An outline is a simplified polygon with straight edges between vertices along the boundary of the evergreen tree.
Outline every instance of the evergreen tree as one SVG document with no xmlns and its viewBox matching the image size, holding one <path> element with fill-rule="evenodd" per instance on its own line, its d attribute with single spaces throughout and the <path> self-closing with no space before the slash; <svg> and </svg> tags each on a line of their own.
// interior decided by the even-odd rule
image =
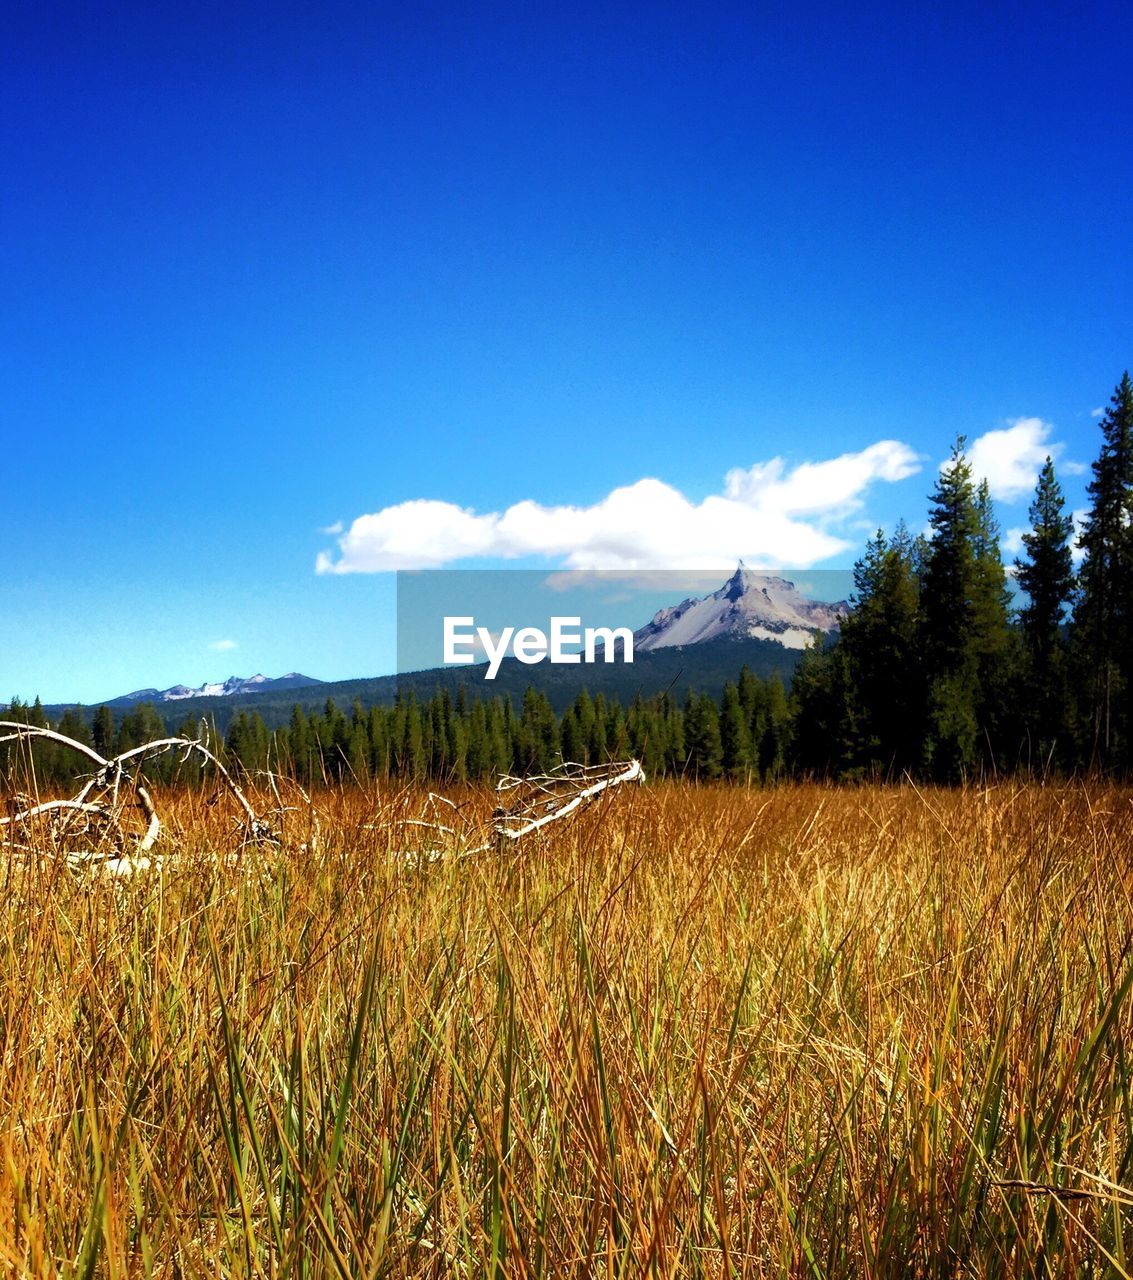
<svg viewBox="0 0 1133 1280">
<path fill-rule="evenodd" d="M 868 771 L 898 772 L 915 766 L 919 759 L 923 724 L 923 683 L 918 635 L 919 587 L 914 561 L 913 542 L 902 524 L 891 541 L 879 530 L 854 568 L 855 593 L 851 609 L 842 622 L 840 644 L 845 648 L 848 673 L 861 712 L 857 746 L 859 764 Z"/>
<path fill-rule="evenodd" d="M 573 706 L 574 716 L 577 722 L 578 743 L 576 760 L 581 763 L 593 763 L 599 759 L 592 753 L 596 739 L 596 717 L 593 703 L 585 686 L 575 700 Z"/>
<path fill-rule="evenodd" d="M 1078 544 L 1084 555 L 1080 573 L 1080 593 L 1073 620 L 1079 666 L 1085 677 L 1084 701 L 1090 728 L 1090 756 L 1106 763 L 1129 758 L 1130 717 L 1125 703 L 1133 691 L 1133 654 L 1129 651 L 1133 640 L 1133 531 L 1133 384 L 1127 371 L 1117 387 L 1101 423 L 1102 445 L 1087 490 L 1091 503 Z"/>
<path fill-rule="evenodd" d="M 424 775 L 426 764 L 423 724 L 421 710 L 415 695 L 411 692 L 406 704 L 403 722 L 402 744 L 400 755 L 400 775 L 407 778 L 418 778 Z"/>
<path fill-rule="evenodd" d="M 684 718 L 680 708 L 667 693 L 663 701 L 664 708 L 663 715 L 665 730 L 665 749 L 664 764 L 665 772 L 670 776 L 679 776 L 684 770 L 687 756 L 684 727 Z"/>
<path fill-rule="evenodd" d="M 462 685 L 455 706 L 450 692 L 447 686 L 442 692 L 442 721 L 445 740 L 446 778 L 452 781 L 462 781 L 467 777 L 466 770 L 467 736 L 466 732 L 467 698 Z"/>
<path fill-rule="evenodd" d="M 619 703 L 616 699 L 607 705 L 606 712 L 606 739 L 608 756 L 613 759 L 618 759 L 626 755 L 627 745 L 627 734 L 624 713 Z"/>
<path fill-rule="evenodd" d="M 368 780 L 370 773 L 369 765 L 370 759 L 370 743 L 365 720 L 361 719 L 351 723 L 346 754 L 347 773 L 352 780 L 360 784 Z"/>
<path fill-rule="evenodd" d="M 1065 750 L 1068 727 L 1068 687 L 1062 624 L 1074 587 L 1071 546 L 1072 519 L 1064 513 L 1064 497 L 1056 476 L 1052 459 L 1048 455 L 1038 480 L 1034 499 L 1029 510 L 1030 530 L 1022 535 L 1024 557 L 1015 559 L 1016 581 L 1028 599 L 1018 614 L 1024 649 L 1023 687 L 1026 723 L 1041 762 L 1046 762 L 1061 743 Z"/>
<path fill-rule="evenodd" d="M 490 775 L 504 774 L 511 771 L 513 761 L 511 751 L 508 718 L 510 710 L 510 702 L 495 698 L 490 705 L 488 713 L 488 738 L 489 760 L 488 771 Z"/>
<path fill-rule="evenodd" d="M 544 773 L 558 763 L 558 743 L 556 719 L 546 694 L 530 686 L 525 690 L 519 728 L 519 763 L 522 771 Z"/>
<path fill-rule="evenodd" d="M 115 726 L 113 712 L 108 706 L 103 705 L 96 710 L 92 724 L 92 745 L 97 752 L 105 757 L 111 755 L 115 734 Z"/>
<path fill-rule="evenodd" d="M 468 715 L 468 724 L 466 758 L 466 771 L 469 778 L 477 780 L 487 777 L 491 771 L 492 761 L 490 749 L 488 729 L 488 717 L 483 703 L 478 698 L 472 705 Z"/>
<path fill-rule="evenodd" d="M 988 481 L 983 479 L 976 490 L 976 513 L 975 574 L 972 605 L 973 631 L 971 639 L 976 658 L 978 686 L 977 716 L 983 748 L 989 753 L 994 764 L 1003 766 L 1013 762 L 1013 753 L 1022 736 L 1023 722 L 1017 700 L 1013 696 L 1012 683 L 1018 671 L 1018 638 L 1010 626 L 1011 599 L 1000 549 L 1000 529 L 994 513 Z"/>
<path fill-rule="evenodd" d="M 312 775 L 312 741 L 307 717 L 299 705 L 295 704 L 292 709 L 288 730 L 288 742 L 290 758 L 298 780 L 302 782 L 310 782 Z"/>
<path fill-rule="evenodd" d="M 755 722 L 763 707 L 764 700 L 762 684 L 745 663 L 741 668 L 737 688 L 743 714 L 749 730 L 749 736 L 756 740 Z"/>
<path fill-rule="evenodd" d="M 391 749 L 389 727 L 392 716 L 387 710 L 377 707 L 370 709 L 368 731 L 371 777 L 385 779 L 390 776 L 390 761 Z"/>
<path fill-rule="evenodd" d="M 342 781 L 347 774 L 351 742 L 351 728 L 346 716 L 332 701 L 325 716 L 320 731 L 322 745 L 323 767 L 328 777 L 336 781 Z"/>
<path fill-rule="evenodd" d="M 699 780 L 709 780 L 719 777 L 721 772 L 722 748 L 718 710 L 712 699 L 706 694 L 697 694 L 690 690 L 686 700 L 684 712 L 684 737 L 686 752 L 686 769 L 689 776 Z"/>
<path fill-rule="evenodd" d="M 563 714 L 560 725 L 561 750 L 564 761 L 584 764 L 586 760 L 586 746 L 580 723 L 576 704 L 572 704 Z"/>
<path fill-rule="evenodd" d="M 933 534 L 928 546 L 921 591 L 921 650 L 928 674 L 925 762 L 939 778 L 957 778 L 979 764 L 989 741 L 998 747 L 1004 741 L 1010 650 L 1008 599 L 995 522 L 986 481 L 976 488 L 961 436 L 938 476 L 929 519 Z"/>
<path fill-rule="evenodd" d="M 925 648 L 933 669 L 948 673 L 960 669 L 971 655 L 970 643 L 978 518 L 971 468 L 964 451 L 966 442 L 962 435 L 954 445 L 950 459 L 940 470 L 936 487 L 930 498 L 932 505 L 929 517 L 932 532 L 925 563 L 922 602 Z"/>
<path fill-rule="evenodd" d="M 519 736 L 519 722 L 515 714 L 510 695 L 503 699 L 502 712 L 501 742 L 504 749 L 504 765 L 500 772 L 511 773 L 520 767 L 521 746 Z"/>
<path fill-rule="evenodd" d="M 786 768 L 790 739 L 790 710 L 787 696 L 780 674 L 776 671 L 763 687 L 762 733 L 752 749 L 756 752 L 755 762 L 763 781 L 775 778 Z"/>
<path fill-rule="evenodd" d="M 67 708 L 61 717 L 56 728 L 62 734 L 86 745 L 93 745 L 91 731 L 83 714 L 81 708 Z"/>
<path fill-rule="evenodd" d="M 231 721 L 225 737 L 225 749 L 230 767 L 235 764 L 247 767 L 252 753 L 251 744 L 251 724 L 246 711 L 240 711 Z M 121 732 L 126 733 L 129 727 L 128 718 L 124 718 Z"/>
<path fill-rule="evenodd" d="M 747 779 L 750 775 L 751 764 L 749 732 L 737 686 L 729 681 L 725 686 L 722 698 L 720 716 L 721 762 L 725 775 L 733 779 Z"/>
<path fill-rule="evenodd" d="M 442 780 L 447 776 L 450 764 L 447 748 L 448 742 L 445 720 L 445 707 L 441 692 L 438 688 L 427 707 L 427 717 L 429 725 L 429 760 L 428 771 L 430 776 L 437 780 Z"/>
<path fill-rule="evenodd" d="M 589 722 L 589 732 L 587 742 L 587 753 L 590 763 L 600 763 L 609 759 L 606 731 L 606 704 L 602 694 L 598 694 L 593 701 L 592 716 Z"/>
<path fill-rule="evenodd" d="M 846 649 L 839 642 L 829 647 L 817 638 L 804 652 L 794 673 L 791 686 L 793 758 L 796 768 L 807 774 L 839 776 L 853 771 L 858 757 L 859 745 L 858 713 L 855 706 Z"/>
</svg>

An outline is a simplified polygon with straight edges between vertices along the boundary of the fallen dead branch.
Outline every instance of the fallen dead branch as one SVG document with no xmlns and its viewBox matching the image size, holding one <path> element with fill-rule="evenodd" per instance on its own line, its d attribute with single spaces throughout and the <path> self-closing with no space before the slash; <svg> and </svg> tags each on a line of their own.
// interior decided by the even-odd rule
<svg viewBox="0 0 1133 1280">
<path fill-rule="evenodd" d="M 500 849 L 507 841 L 515 842 L 555 822 L 562 821 L 606 791 L 628 783 L 644 783 L 645 775 L 640 761 L 632 760 L 587 766 L 567 761 L 545 774 L 522 777 L 503 775 L 496 784 L 497 795 L 509 801 L 494 808 L 490 824 L 460 825 L 460 807 L 446 797 L 430 792 L 421 817 L 400 819 L 401 827 L 423 828 L 439 839 L 430 847 L 401 856 L 409 861 L 435 861 L 448 855 L 466 857 Z M 441 804 L 449 807 L 445 822 L 439 817 Z"/>
<path fill-rule="evenodd" d="M 504 775 L 496 786 L 500 795 L 515 795 L 510 806 L 496 808 L 493 829 L 500 838 L 516 840 L 553 822 L 561 820 L 606 790 L 631 782 L 644 783 L 645 777 L 640 761 L 634 760 L 590 766 L 566 762 L 547 774 L 526 778 Z"/>
<path fill-rule="evenodd" d="M 7 828 L 9 848 L 30 854 L 43 847 L 29 842 L 32 825 L 43 819 L 59 854 L 71 867 L 95 870 L 120 878 L 150 868 L 163 826 L 143 771 L 146 762 L 170 752 L 180 753 L 182 764 L 195 754 L 208 764 L 239 810 L 236 853 L 250 845 L 280 845 L 286 815 L 300 807 L 285 803 L 282 786 L 296 792 L 309 819 L 305 851 L 317 852 L 320 842 L 318 815 L 307 792 L 293 781 L 268 772 L 268 785 L 277 805 L 267 814 L 259 816 L 233 775 L 202 740 L 179 736 L 156 739 L 107 759 L 89 745 L 49 728 L 0 720 L 0 745 L 48 742 L 65 747 L 94 766 L 72 798 L 41 800 L 17 795 L 14 811 L 0 817 L 0 828 Z M 498 804 L 489 823 L 467 823 L 462 816 L 462 807 L 447 797 L 431 792 L 420 817 L 396 819 L 394 826 L 424 829 L 432 838 L 429 847 L 401 855 L 405 862 L 433 861 L 449 855 L 468 856 L 500 849 L 567 817 L 605 792 L 627 783 L 645 781 L 641 762 L 633 760 L 590 766 L 566 762 L 547 773 L 528 777 L 502 776 L 497 785 Z M 141 815 L 145 831 L 132 833 L 125 820 L 131 807 Z"/>
<path fill-rule="evenodd" d="M 41 801 L 21 797 L 15 812 L 0 817 L 0 827 L 10 828 L 12 847 L 25 848 L 17 836 L 37 818 L 46 818 L 55 841 L 65 846 L 77 842 L 80 847 L 62 848 L 61 855 L 74 867 L 93 867 L 116 876 L 132 874 L 151 866 L 151 856 L 163 827 L 142 770 L 145 761 L 170 752 L 180 752 L 183 762 L 196 753 L 215 770 L 216 776 L 241 811 L 239 846 L 278 843 L 278 837 L 270 822 L 258 816 L 236 780 L 203 740 L 180 737 L 157 739 L 107 759 L 89 745 L 48 728 L 11 721 L 0 721 L 0 745 L 13 743 L 28 745 L 40 740 L 67 747 L 96 766 L 73 798 Z M 141 836 L 131 834 L 124 823 L 128 808 L 137 808 L 146 826 Z M 132 795 L 132 807 L 125 799 Z"/>
</svg>

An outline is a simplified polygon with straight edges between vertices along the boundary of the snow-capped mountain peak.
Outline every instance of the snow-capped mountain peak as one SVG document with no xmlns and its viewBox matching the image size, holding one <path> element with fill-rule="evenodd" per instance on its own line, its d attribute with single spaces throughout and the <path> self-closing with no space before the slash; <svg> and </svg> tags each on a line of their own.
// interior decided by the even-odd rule
<svg viewBox="0 0 1133 1280">
<path fill-rule="evenodd" d="M 108 705 L 125 705 L 143 702 L 166 703 L 201 697 L 229 697 L 273 689 L 281 690 L 321 684 L 320 680 L 293 671 L 275 679 L 258 673 L 248 677 L 231 676 L 221 682 L 209 682 L 197 687 L 178 684 L 163 690 L 153 688 L 141 689 L 114 699 Z"/>
<path fill-rule="evenodd" d="M 838 629 L 840 617 L 847 607 L 844 602 L 829 604 L 808 599 L 787 578 L 746 569 L 741 562 L 734 574 L 718 590 L 702 598 L 691 598 L 657 612 L 649 623 L 634 633 L 634 648 L 641 651 L 700 643 L 723 636 L 770 639 L 792 649 L 803 649 L 817 631 L 826 632 Z"/>
</svg>

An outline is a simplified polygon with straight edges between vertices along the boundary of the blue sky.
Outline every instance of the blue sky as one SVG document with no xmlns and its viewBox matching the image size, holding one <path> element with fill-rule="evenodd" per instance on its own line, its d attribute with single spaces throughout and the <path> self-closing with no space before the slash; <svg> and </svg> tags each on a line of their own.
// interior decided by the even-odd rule
<svg viewBox="0 0 1133 1280">
<path fill-rule="evenodd" d="M 393 669 L 393 567 L 404 564 L 629 565 L 673 556 L 839 567 L 851 563 L 868 526 L 923 520 L 933 470 L 959 430 L 983 445 L 1006 530 L 1023 525 L 1034 458 L 1055 447 L 1072 504 L 1080 506 L 1098 431 L 1092 415 L 1132 360 L 1133 99 L 1128 78 L 1129 13 L 1118 5 L 616 6 L 67 6 L 19 6 L 6 20 L 0 95 L 5 179 L 0 215 L 3 611 L 0 615 L 0 694 L 92 701 L 135 687 L 297 669 L 329 680 Z"/>
</svg>

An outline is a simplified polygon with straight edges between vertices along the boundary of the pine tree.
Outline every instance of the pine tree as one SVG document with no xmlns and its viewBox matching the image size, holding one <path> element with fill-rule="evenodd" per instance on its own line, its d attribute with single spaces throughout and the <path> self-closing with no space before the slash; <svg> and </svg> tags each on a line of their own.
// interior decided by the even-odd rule
<svg viewBox="0 0 1133 1280">
<path fill-rule="evenodd" d="M 763 692 L 761 683 L 746 664 L 741 667 L 737 688 L 742 710 L 749 730 L 749 734 L 755 741 L 755 719 L 759 715 L 763 705 Z"/>
<path fill-rule="evenodd" d="M 687 695 L 684 712 L 684 737 L 687 756 L 687 773 L 697 780 L 707 780 L 719 777 L 721 770 L 722 748 L 718 710 L 712 699 L 706 694 L 697 694 L 691 690 Z"/>
<path fill-rule="evenodd" d="M 593 703 L 585 686 L 575 699 L 574 712 L 577 722 L 579 742 L 577 760 L 582 763 L 594 763 L 600 758 L 593 753 L 593 748 L 596 738 L 595 713 Z"/>
<path fill-rule="evenodd" d="M 561 750 L 564 761 L 584 764 L 586 760 L 586 745 L 579 721 L 576 705 L 572 705 L 563 714 L 560 725 Z"/>
<path fill-rule="evenodd" d="M 104 757 L 109 756 L 113 747 L 115 732 L 114 714 L 108 706 L 103 705 L 96 710 L 92 725 L 92 742 L 95 750 Z"/>
<path fill-rule="evenodd" d="M 1018 638 L 1010 627 L 1011 599 L 1000 549 L 1000 529 L 994 513 L 988 481 L 984 478 L 977 488 L 976 509 L 975 575 L 972 600 L 973 628 L 971 639 L 976 656 L 978 689 L 977 715 L 982 743 L 997 765 L 1008 765 L 1013 748 L 1021 739 L 1023 724 L 1017 700 L 1013 696 L 1012 682 L 1018 671 Z"/>
<path fill-rule="evenodd" d="M 66 709 L 56 727 L 60 733 L 86 745 L 93 745 L 91 731 L 80 707 Z"/>
<path fill-rule="evenodd" d="M 971 467 L 965 453 L 965 438 L 960 436 L 954 445 L 950 459 L 940 470 L 937 485 L 930 499 L 932 506 L 929 517 L 932 535 L 928 545 L 921 604 L 924 621 L 924 641 L 931 669 L 946 672 L 959 671 L 971 654 L 972 606 L 978 521 Z"/>
<path fill-rule="evenodd" d="M 859 736 L 858 714 L 854 703 L 847 651 L 839 642 L 828 648 L 819 638 L 804 651 L 792 677 L 791 692 L 791 731 L 794 762 L 803 772 L 826 776 L 839 776 L 853 772 L 859 753 Z"/>
<path fill-rule="evenodd" d="M 737 686 L 729 681 L 724 687 L 720 715 L 721 761 L 724 773 L 731 779 L 745 779 L 750 776 L 751 764 L 749 734 Z"/>
<path fill-rule="evenodd" d="M 346 754 L 347 774 L 356 783 L 361 784 L 369 779 L 370 744 L 365 721 L 361 720 L 351 723 Z"/>
<path fill-rule="evenodd" d="M 225 750 L 229 760 L 230 768 L 233 764 L 248 767 L 251 755 L 251 725 L 246 711 L 240 711 L 232 719 L 225 737 Z M 125 733 L 129 731 L 128 717 L 124 717 L 121 732 Z"/>
<path fill-rule="evenodd" d="M 854 568 L 855 593 L 850 612 L 843 620 L 839 644 L 845 648 L 849 675 L 861 713 L 857 748 L 860 766 L 869 771 L 899 772 L 915 765 L 919 759 L 923 720 L 923 680 L 918 641 L 919 585 L 914 565 L 913 542 L 902 524 L 891 541 L 879 530 Z"/>
<path fill-rule="evenodd" d="M 502 705 L 502 722 L 501 741 L 504 751 L 505 762 L 500 772 L 512 773 L 520 768 L 521 745 L 519 735 L 519 721 L 515 714 L 510 695 L 504 698 Z"/>
<path fill-rule="evenodd" d="M 387 709 L 372 707 L 369 714 L 368 731 L 368 742 L 370 757 L 370 775 L 375 778 L 386 779 L 390 774 L 390 743 L 389 726 L 392 716 Z"/>
<path fill-rule="evenodd" d="M 1087 491 L 1092 502 L 1078 543 L 1084 555 L 1079 577 L 1080 593 L 1074 616 L 1074 629 L 1079 668 L 1085 675 L 1084 697 L 1090 730 L 1090 756 L 1107 763 L 1128 755 L 1130 721 L 1125 702 L 1133 692 L 1133 655 L 1129 652 L 1133 637 L 1133 531 L 1133 383 L 1126 371 L 1101 422 L 1102 444 Z"/>
<path fill-rule="evenodd" d="M 627 751 L 636 759 L 643 760 L 649 737 L 649 721 L 644 701 L 639 690 L 626 716 Z"/>
<path fill-rule="evenodd" d="M 466 768 L 468 777 L 475 780 L 482 779 L 490 773 L 492 765 L 490 750 L 487 713 L 483 703 L 478 699 L 472 704 L 468 718 L 466 758 Z"/>
<path fill-rule="evenodd" d="M 1022 535 L 1024 557 L 1015 559 L 1016 581 L 1028 599 L 1019 612 L 1025 664 L 1023 683 L 1026 724 L 1041 761 L 1045 762 L 1061 742 L 1064 747 L 1068 729 L 1068 687 L 1062 625 L 1074 586 L 1071 546 L 1072 519 L 1064 513 L 1064 497 L 1056 476 L 1052 458 L 1048 456 L 1038 479 L 1035 496 L 1029 510 L 1030 530 Z"/>
<path fill-rule="evenodd" d="M 925 761 L 940 778 L 955 778 L 975 767 L 983 757 L 988 739 L 1001 743 L 1005 733 L 1006 677 L 1009 667 L 1008 595 L 987 482 L 975 488 L 963 438 L 959 436 L 948 462 L 940 470 L 929 519 L 933 534 L 927 549 L 921 589 L 921 649 L 928 674 Z"/>
<path fill-rule="evenodd" d="M 335 706 L 329 718 L 329 768 L 334 778 L 341 781 L 349 776 L 351 755 L 352 735 L 351 725 L 342 711 Z"/>
<path fill-rule="evenodd" d="M 488 731 L 489 765 L 488 772 L 493 775 L 503 774 L 511 771 L 513 763 L 508 717 L 511 701 L 505 702 L 498 697 L 493 699 L 488 712 Z"/>
<path fill-rule="evenodd" d="M 466 777 L 467 731 L 467 696 L 462 685 L 455 706 L 449 688 L 444 689 L 442 699 L 442 717 L 445 740 L 445 755 L 447 763 L 446 778 L 452 781 L 463 781 Z"/>
<path fill-rule="evenodd" d="M 681 709 L 667 693 L 664 699 L 665 750 L 664 765 L 666 774 L 670 776 L 679 776 L 684 772 L 687 756 L 685 741 L 684 718 Z"/>
<path fill-rule="evenodd" d="M 618 759 L 626 755 L 627 735 L 624 713 L 619 702 L 615 699 L 607 706 L 606 731 L 607 752 L 612 759 Z"/>
<path fill-rule="evenodd" d="M 790 706 L 780 674 L 776 670 L 763 687 L 763 731 L 757 746 L 758 753 L 756 760 L 761 779 L 765 782 L 780 775 L 786 767 L 790 735 Z"/>
<path fill-rule="evenodd" d="M 407 778 L 418 778 L 424 775 L 426 764 L 422 716 L 420 707 L 414 694 L 411 691 L 405 707 L 402 742 L 400 756 L 400 775 Z"/>
<path fill-rule="evenodd" d="M 600 763 L 609 759 L 608 750 L 606 722 L 606 703 L 602 694 L 598 694 L 593 700 L 592 711 L 587 742 L 587 752 L 590 763 Z"/>
<path fill-rule="evenodd" d="M 444 696 L 438 688 L 427 707 L 427 718 L 429 726 L 429 766 L 428 771 L 431 777 L 439 781 L 447 777 L 451 763 L 448 753 L 448 734 L 446 730 Z"/>
</svg>

